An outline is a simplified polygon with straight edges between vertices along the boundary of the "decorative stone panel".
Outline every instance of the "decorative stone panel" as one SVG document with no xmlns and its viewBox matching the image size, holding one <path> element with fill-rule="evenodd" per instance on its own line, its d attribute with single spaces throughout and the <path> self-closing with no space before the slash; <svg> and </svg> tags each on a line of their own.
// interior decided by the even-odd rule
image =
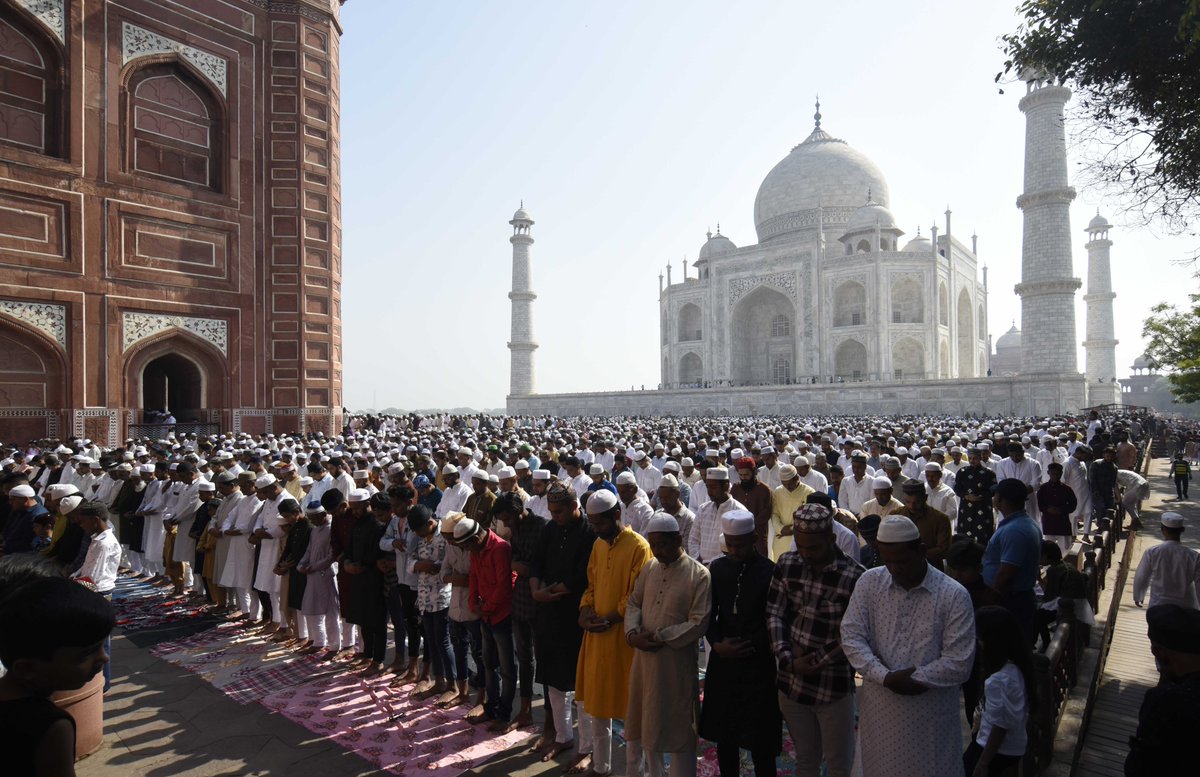
<svg viewBox="0 0 1200 777">
<path fill-rule="evenodd" d="M 56 342 L 65 350 L 66 346 L 66 307 L 62 305 L 42 303 L 34 303 L 9 300 L 0 300 L 0 311 L 26 323 L 42 332 Z"/>
<path fill-rule="evenodd" d="M 26 8 L 30 13 L 44 23 L 60 42 L 66 43 L 66 27 L 65 0 L 16 0 L 19 4 Z"/>
<path fill-rule="evenodd" d="M 157 54 L 168 53 L 177 53 L 198 69 L 217 89 L 223 97 L 227 95 L 227 60 L 218 56 L 168 38 L 156 33 L 128 23 L 123 23 L 122 46 L 122 65 L 126 64 L 136 58 Z"/>
<path fill-rule="evenodd" d="M 122 324 L 122 350 L 126 350 L 140 341 L 164 331 L 175 328 L 188 332 L 210 343 L 224 355 L 228 354 L 228 325 L 226 321 L 219 319 L 174 316 L 134 312 L 124 312 Z"/>
<path fill-rule="evenodd" d="M 782 272 L 767 275 L 732 279 L 729 284 L 729 303 L 730 308 L 743 296 L 748 292 L 762 285 L 768 285 L 783 291 L 794 303 L 797 298 L 797 288 L 795 272 Z"/>
</svg>

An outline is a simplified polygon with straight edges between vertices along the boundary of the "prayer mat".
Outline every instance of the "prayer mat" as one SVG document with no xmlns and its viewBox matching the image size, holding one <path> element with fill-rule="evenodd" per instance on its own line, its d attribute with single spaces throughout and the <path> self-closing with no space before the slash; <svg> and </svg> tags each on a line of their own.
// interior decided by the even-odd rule
<svg viewBox="0 0 1200 777">
<path fill-rule="evenodd" d="M 219 690 L 226 692 L 232 687 L 236 687 L 240 703 L 254 700 L 269 691 L 307 680 L 323 666 L 313 656 L 298 656 L 295 652 L 242 631 L 221 628 L 209 630 L 182 644 L 178 642 L 155 649 L 152 653 L 159 658 L 196 674 Z M 275 671 L 294 663 L 308 667 L 302 670 Z"/>
<path fill-rule="evenodd" d="M 717 754 L 716 743 L 701 739 L 697 764 L 697 777 L 719 777 L 720 772 Z M 783 752 L 776 758 L 776 774 L 780 777 L 794 777 L 796 773 L 795 753 L 793 744 L 785 726 L 783 732 Z M 749 750 L 740 750 L 740 776 L 745 777 L 754 777 L 755 771 Z M 623 731 L 623 721 L 613 720 L 613 740 L 625 747 L 626 743 Z M 822 764 L 820 773 L 821 777 L 828 777 L 827 765 Z"/>
<path fill-rule="evenodd" d="M 430 777 L 454 777 L 531 737 L 531 730 L 518 730 L 502 736 L 493 735 L 483 726 L 473 726 L 464 720 L 470 708 L 466 705 L 449 710 L 438 709 L 430 700 L 416 701 L 409 698 L 411 686 L 395 689 L 389 687 L 390 675 L 367 679 L 343 671 L 300 686 L 275 693 L 261 699 L 260 703 L 307 729 L 328 738 L 381 768 L 395 774 L 421 774 Z"/>
<path fill-rule="evenodd" d="M 183 621 L 189 621 L 208 616 L 201 608 L 206 602 L 196 598 L 173 599 L 164 590 L 130 578 L 119 578 L 112 594 L 112 600 L 116 618 L 116 625 L 126 634 L 159 627 L 163 625 Z M 217 621 L 213 618 L 209 624 L 214 626 Z"/>
<path fill-rule="evenodd" d="M 221 623 L 222 619 L 207 615 L 198 615 L 189 620 L 178 620 L 124 633 L 125 638 L 138 647 L 145 648 L 150 648 L 168 641 L 173 641 L 209 631 Z"/>
</svg>

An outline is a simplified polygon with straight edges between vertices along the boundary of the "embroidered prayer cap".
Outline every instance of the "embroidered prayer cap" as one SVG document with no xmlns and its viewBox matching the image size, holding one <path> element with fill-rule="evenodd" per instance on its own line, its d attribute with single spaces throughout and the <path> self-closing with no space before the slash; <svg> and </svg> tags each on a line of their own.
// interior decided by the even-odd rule
<svg viewBox="0 0 1200 777">
<path fill-rule="evenodd" d="M 673 461 L 668 461 L 663 465 L 663 469 L 664 473 L 669 472 L 680 472 L 680 466 L 677 462 Z"/>
<path fill-rule="evenodd" d="M 429 479 L 426 475 L 418 475 L 413 482 L 414 487 L 418 489 L 429 487 L 431 483 Z"/>
<path fill-rule="evenodd" d="M 518 471 L 523 470 L 529 470 L 529 463 L 523 459 L 519 459 L 513 466 L 514 470 Z"/>
<path fill-rule="evenodd" d="M 884 490 L 893 488 L 893 484 L 890 478 L 883 476 L 873 478 L 872 486 L 873 490 Z"/>
<path fill-rule="evenodd" d="M 753 513 L 747 510 L 729 510 L 721 516 L 722 533 L 736 536 L 740 536 L 755 533 L 755 521 Z"/>
<path fill-rule="evenodd" d="M 453 532 L 453 544 L 460 545 L 486 531 L 479 523 L 472 519 L 464 517 L 454 525 Z"/>
<path fill-rule="evenodd" d="M 708 468 L 705 473 L 705 480 L 724 481 L 729 480 L 728 470 L 724 467 L 717 465 L 715 465 Z"/>
<path fill-rule="evenodd" d="M 902 492 L 912 494 L 918 494 L 925 493 L 925 485 L 918 480 L 908 479 L 901 485 Z"/>
<path fill-rule="evenodd" d="M 680 529 L 677 519 L 669 514 L 661 511 L 653 514 L 647 524 L 646 531 L 647 534 L 658 533 L 679 533 Z"/>
<path fill-rule="evenodd" d="M 877 534 L 877 541 L 883 543 L 904 543 L 920 539 L 920 533 L 913 521 L 907 517 L 896 515 L 888 515 L 880 524 Z"/>
<path fill-rule="evenodd" d="M 798 471 L 795 466 L 789 463 L 780 465 L 779 470 L 779 474 L 781 481 L 786 481 L 798 477 Z"/>
<path fill-rule="evenodd" d="M 630 472 L 624 471 L 619 474 L 614 483 L 619 486 L 624 485 L 637 485 L 636 477 Z"/>
<path fill-rule="evenodd" d="M 198 491 L 202 493 L 210 493 L 215 492 L 216 488 L 215 484 L 209 481 L 201 480 L 198 485 Z"/>
<path fill-rule="evenodd" d="M 936 462 L 929 462 L 925 464 L 924 471 L 929 472 L 936 472 L 941 473 L 943 469 L 942 465 Z"/>
<path fill-rule="evenodd" d="M 313 500 L 308 503 L 305 508 L 305 514 L 309 516 L 314 516 L 324 514 L 326 510 L 319 501 Z"/>
<path fill-rule="evenodd" d="M 442 467 L 441 474 L 446 475 L 455 474 L 459 474 L 459 470 L 457 466 L 452 464 L 447 464 Z"/>
<path fill-rule="evenodd" d="M 606 489 L 600 489 L 591 493 L 587 500 L 586 507 L 586 511 L 588 515 L 596 515 L 605 513 L 610 511 L 617 507 L 618 503 L 618 497 L 610 491 Z"/>
<path fill-rule="evenodd" d="M 801 533 L 829 533 L 832 529 L 833 511 L 824 505 L 816 503 L 807 503 L 798 508 L 793 514 L 794 531 Z"/>
<path fill-rule="evenodd" d="M 516 477 L 516 472 L 514 468 L 509 466 L 506 466 L 499 469 L 495 474 L 498 479 L 507 479 Z"/>
<path fill-rule="evenodd" d="M 355 470 L 352 474 L 352 479 L 357 480 L 364 479 L 368 479 L 370 474 L 368 470 Z"/>
<path fill-rule="evenodd" d="M 549 485 L 546 494 L 547 502 L 570 502 L 576 500 L 576 496 L 573 490 L 567 485 L 558 480 Z"/>
</svg>

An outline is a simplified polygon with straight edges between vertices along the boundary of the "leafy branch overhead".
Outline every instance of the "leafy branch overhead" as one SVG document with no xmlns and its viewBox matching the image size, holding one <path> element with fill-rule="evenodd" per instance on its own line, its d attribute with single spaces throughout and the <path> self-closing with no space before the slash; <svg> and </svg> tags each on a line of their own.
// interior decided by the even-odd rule
<svg viewBox="0 0 1200 777">
<path fill-rule="evenodd" d="M 1143 335 L 1148 343 L 1145 357 L 1156 365 L 1165 369 L 1176 402 L 1185 403 L 1200 401 L 1200 294 L 1191 294 L 1191 310 L 1183 310 L 1163 303 L 1154 307 L 1149 318 L 1144 322 Z"/>
<path fill-rule="evenodd" d="M 1017 10 L 1024 20 L 1015 32 L 1001 38 L 1006 60 L 997 82 L 1020 76 L 1025 71 L 1048 73 L 1073 86 L 1077 99 L 1074 115 L 1078 121 L 1084 184 L 1097 185 L 1120 202 L 1128 216 L 1146 223 L 1157 223 L 1174 233 L 1187 233 L 1200 214 L 1200 0 L 1024 0 Z"/>
</svg>

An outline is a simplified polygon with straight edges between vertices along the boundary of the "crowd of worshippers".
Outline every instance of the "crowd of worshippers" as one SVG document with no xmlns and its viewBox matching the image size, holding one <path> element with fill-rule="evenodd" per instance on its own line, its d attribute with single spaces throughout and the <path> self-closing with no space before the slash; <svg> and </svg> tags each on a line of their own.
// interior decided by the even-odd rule
<svg viewBox="0 0 1200 777">
<path fill-rule="evenodd" d="M 534 747 L 547 762 L 570 750 L 571 773 L 611 774 L 613 720 L 623 720 L 627 774 L 694 774 L 698 736 L 715 743 L 722 776 L 739 774 L 740 750 L 749 750 L 757 775 L 774 774 L 785 725 L 793 743 L 798 775 L 848 775 L 856 759 L 867 774 L 882 774 L 897 763 L 930 775 L 1013 774 L 1027 747 L 1026 722 L 1033 704 L 1032 649 L 1056 596 L 1071 596 L 1061 551 L 1122 500 L 1135 511 L 1147 484 L 1135 471 L 1140 437 L 1153 431 L 1156 418 L 1088 418 L 1016 419 L 864 418 L 825 422 L 752 419 L 565 420 L 535 427 L 498 423 L 487 436 L 449 426 L 343 435 L 182 437 L 101 450 L 89 441 L 11 451 L 3 461 L 2 553 L 36 553 L 107 594 L 123 573 L 191 598 L 291 649 L 390 681 L 431 706 L 471 706 L 467 719 L 500 732 L 531 724 L 535 685 L 545 698 L 544 722 Z M 960 710 L 975 727 L 964 754 Z"/>
</svg>

